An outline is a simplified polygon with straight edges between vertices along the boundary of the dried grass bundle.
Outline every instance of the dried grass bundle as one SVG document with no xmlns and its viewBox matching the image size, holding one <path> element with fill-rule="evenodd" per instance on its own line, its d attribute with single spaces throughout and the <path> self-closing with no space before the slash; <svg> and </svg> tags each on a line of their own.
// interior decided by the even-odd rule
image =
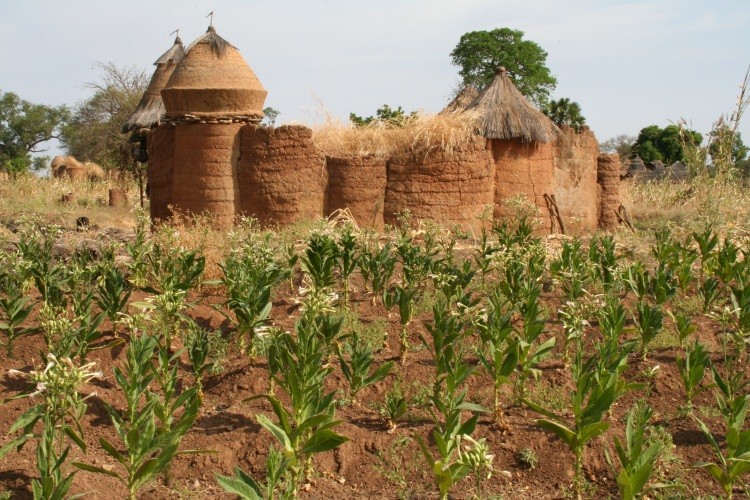
<svg viewBox="0 0 750 500">
<path fill-rule="evenodd" d="M 354 127 L 350 124 L 344 124 L 339 121 L 328 119 L 325 124 L 314 128 L 313 141 L 319 146 L 327 156 L 371 156 L 386 157 L 407 152 L 426 153 L 437 150 L 450 155 L 467 144 L 475 134 L 476 125 L 473 114 L 451 114 L 433 115 L 420 114 L 414 118 L 407 120 L 402 127 L 392 127 L 376 121 L 362 127 Z"/>
</svg>

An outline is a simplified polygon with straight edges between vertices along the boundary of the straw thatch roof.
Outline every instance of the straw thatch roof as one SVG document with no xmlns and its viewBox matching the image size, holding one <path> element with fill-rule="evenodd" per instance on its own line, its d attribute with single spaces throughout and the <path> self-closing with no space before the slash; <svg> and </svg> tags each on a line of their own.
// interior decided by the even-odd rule
<svg viewBox="0 0 750 500">
<path fill-rule="evenodd" d="M 499 67 L 493 80 L 466 109 L 466 113 L 474 113 L 479 133 L 488 139 L 515 140 L 526 143 L 532 142 L 547 143 L 552 142 L 558 133 L 558 129 L 549 118 L 527 101 L 525 97 L 517 90 L 507 74 L 505 68 Z"/>
<path fill-rule="evenodd" d="M 158 125 L 165 112 L 165 107 L 161 95 L 161 91 L 166 84 L 175 68 L 186 54 L 181 39 L 177 36 L 172 47 L 155 61 L 156 69 L 146 90 L 137 107 L 122 127 L 122 132 L 125 133 L 140 129 L 149 129 Z"/>
<path fill-rule="evenodd" d="M 241 116 L 262 118 L 265 99 L 267 93 L 257 77 L 237 49 L 217 34 L 214 27 L 210 26 L 205 34 L 200 37 L 189 46 L 186 54 L 172 74 L 161 94 L 165 104 L 167 118 L 174 119 L 187 116 L 206 117 L 222 117 Z"/>
<path fill-rule="evenodd" d="M 439 114 L 454 113 L 463 112 L 479 95 L 478 89 L 472 85 L 468 85 L 461 90 L 456 96 Z"/>
</svg>

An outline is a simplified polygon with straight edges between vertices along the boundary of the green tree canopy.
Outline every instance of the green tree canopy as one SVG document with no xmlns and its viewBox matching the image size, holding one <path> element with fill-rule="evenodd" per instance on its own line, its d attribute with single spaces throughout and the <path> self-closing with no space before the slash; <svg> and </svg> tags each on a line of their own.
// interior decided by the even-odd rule
<svg viewBox="0 0 750 500">
<path fill-rule="evenodd" d="M 460 68 L 459 73 L 463 80 L 464 86 L 473 85 L 480 89 L 486 86 L 493 79 L 497 66 L 504 66 L 513 83 L 525 97 L 541 108 L 547 101 L 551 91 L 557 86 L 557 80 L 546 66 L 547 53 L 535 42 L 523 39 L 524 32 L 507 28 L 498 28 L 490 31 L 475 31 L 464 33 L 451 53 L 452 63 Z"/>
<path fill-rule="evenodd" d="M 69 154 L 76 156 L 79 160 L 96 162 L 107 168 L 119 168 L 130 164 L 130 149 L 127 136 L 121 133 L 122 125 L 136 108 L 148 83 L 148 77 L 144 72 L 133 67 L 120 68 L 111 63 L 96 63 L 102 72 L 99 82 L 84 84 L 95 92 L 92 96 L 76 106 L 70 122 L 63 128 L 61 140 Z"/>
<path fill-rule="evenodd" d="M 543 107 L 543 111 L 557 126 L 568 125 L 579 133 L 586 120 L 582 114 L 580 105 L 576 102 L 572 102 L 569 98 L 561 98 L 558 100 L 551 100 Z"/>
<path fill-rule="evenodd" d="M 640 156 L 645 162 L 660 161 L 668 165 L 676 161 L 685 162 L 685 145 L 699 145 L 703 139 L 701 133 L 688 129 L 682 129 L 676 125 L 670 125 L 664 128 L 654 125 L 642 128 L 632 148 L 632 154 Z"/>
<path fill-rule="evenodd" d="M 355 127 L 362 127 L 374 123 L 378 123 L 390 128 L 403 126 L 411 119 L 417 117 L 417 112 L 413 111 L 408 114 L 399 106 L 396 108 L 391 108 L 389 105 L 385 104 L 376 111 L 376 116 L 362 117 L 354 113 L 350 113 L 349 118 Z"/>
<path fill-rule="evenodd" d="M 69 118 L 69 110 L 64 106 L 57 107 L 32 103 L 22 99 L 13 92 L 0 93 L 0 169 L 15 174 L 26 171 L 33 165 L 38 166 L 38 162 L 32 163 L 31 153 L 43 151 L 42 144 L 57 137 L 62 124 Z"/>
<path fill-rule="evenodd" d="M 736 168 L 740 166 L 747 157 L 750 148 L 744 145 L 740 133 L 725 125 L 720 125 L 713 129 L 710 133 L 709 153 L 713 164 L 721 168 L 724 167 Z"/>
</svg>

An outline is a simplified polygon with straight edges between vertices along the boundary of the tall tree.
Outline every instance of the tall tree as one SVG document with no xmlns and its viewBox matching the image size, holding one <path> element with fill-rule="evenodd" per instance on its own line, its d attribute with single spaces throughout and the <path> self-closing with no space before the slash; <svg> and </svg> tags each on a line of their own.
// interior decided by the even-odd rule
<svg viewBox="0 0 750 500">
<path fill-rule="evenodd" d="M 363 117 L 350 112 L 349 118 L 355 127 L 363 127 L 372 123 L 377 123 L 388 128 L 396 128 L 403 127 L 408 121 L 417 117 L 418 114 L 415 110 L 408 114 L 400 106 L 393 108 L 386 104 L 376 110 L 376 116 Z"/>
<path fill-rule="evenodd" d="M 513 83 L 525 97 L 541 108 L 547 101 L 551 91 L 557 86 L 557 80 L 546 66 L 547 53 L 535 42 L 523 39 L 524 32 L 507 28 L 497 28 L 490 31 L 475 31 L 464 33 L 451 53 L 452 63 L 460 68 L 459 73 L 463 80 L 463 85 L 474 85 L 481 89 L 491 81 L 498 66 L 504 66 Z"/>
<path fill-rule="evenodd" d="M 28 170 L 33 165 L 31 153 L 44 151 L 43 143 L 58 137 L 59 131 L 62 125 L 69 117 L 69 110 L 64 106 L 57 107 L 32 103 L 22 99 L 13 92 L 0 93 L 0 170 L 4 170 L 14 175 Z"/>
<path fill-rule="evenodd" d="M 709 154 L 710 154 L 712 163 L 719 168 L 738 168 L 746 158 L 750 149 L 744 143 L 739 132 L 733 130 L 728 126 L 724 124 L 720 124 L 710 132 Z"/>
<path fill-rule="evenodd" d="M 692 146 L 699 145 L 702 141 L 702 135 L 695 131 L 674 125 L 670 125 L 664 128 L 654 125 L 642 128 L 632 149 L 632 153 L 639 155 L 645 162 L 660 161 L 668 165 L 676 161 L 685 162 L 685 149 L 688 145 Z"/>
<path fill-rule="evenodd" d="M 572 102 L 569 98 L 561 98 L 558 100 L 551 100 L 543 107 L 543 111 L 557 126 L 568 125 L 579 133 L 586 120 L 582 114 L 580 105 L 576 102 Z"/>
<path fill-rule="evenodd" d="M 87 83 L 83 86 L 94 91 L 92 96 L 76 106 L 71 120 L 63 130 L 62 141 L 68 152 L 81 160 L 97 162 L 106 168 L 128 168 L 130 164 L 130 148 L 127 137 L 121 133 L 122 125 L 137 106 L 148 83 L 148 77 L 144 71 L 131 67 L 119 67 L 111 63 L 96 63 L 101 71 L 100 81 Z"/>
<path fill-rule="evenodd" d="M 622 134 L 604 141 L 600 145 L 600 151 L 604 153 L 618 153 L 621 159 L 630 158 L 632 148 L 636 140 L 636 137 Z"/>
</svg>

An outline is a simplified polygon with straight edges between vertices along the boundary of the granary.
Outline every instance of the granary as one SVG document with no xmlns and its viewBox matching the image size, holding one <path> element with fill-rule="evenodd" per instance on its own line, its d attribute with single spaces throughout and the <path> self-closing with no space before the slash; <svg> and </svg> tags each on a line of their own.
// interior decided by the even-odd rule
<svg viewBox="0 0 750 500">
<path fill-rule="evenodd" d="M 148 86 L 136 108 L 122 127 L 122 133 L 131 133 L 130 142 L 139 145 L 133 150 L 133 155 L 136 160 L 143 162 L 147 161 L 147 149 L 145 141 L 149 131 L 160 124 L 165 112 L 165 107 L 161 95 L 161 91 L 165 86 L 177 65 L 181 61 L 185 54 L 184 46 L 179 36 L 176 36 L 173 45 L 154 62 L 156 67 Z"/>
<path fill-rule="evenodd" d="M 489 222 L 485 215 L 508 216 L 507 200 L 521 195 L 538 208 L 541 232 L 582 232 L 609 225 L 619 204 L 619 172 L 613 169 L 619 162 L 607 157 L 598 158 L 598 142 L 586 127 L 580 132 L 557 127 L 520 94 L 502 67 L 489 86 L 481 91 L 466 89 L 444 111 L 444 120 L 461 115 L 472 118 L 466 134 L 450 148 L 440 147 L 440 141 L 420 147 L 392 151 L 387 156 L 368 154 L 325 155 L 315 142 L 311 128 L 290 124 L 276 128 L 260 126 L 266 91 L 238 51 L 211 28 L 189 46 L 183 59 L 177 64 L 161 92 L 165 110 L 161 125 L 149 132 L 148 144 L 151 215 L 154 220 L 169 218 L 173 210 L 195 214 L 210 212 L 217 227 L 229 228 L 239 215 L 255 216 L 263 225 L 284 224 L 323 217 L 339 209 L 347 209 L 359 225 L 378 228 L 385 223 L 398 223 L 398 214 L 408 210 L 414 219 L 430 219 L 477 234 Z"/>
</svg>

